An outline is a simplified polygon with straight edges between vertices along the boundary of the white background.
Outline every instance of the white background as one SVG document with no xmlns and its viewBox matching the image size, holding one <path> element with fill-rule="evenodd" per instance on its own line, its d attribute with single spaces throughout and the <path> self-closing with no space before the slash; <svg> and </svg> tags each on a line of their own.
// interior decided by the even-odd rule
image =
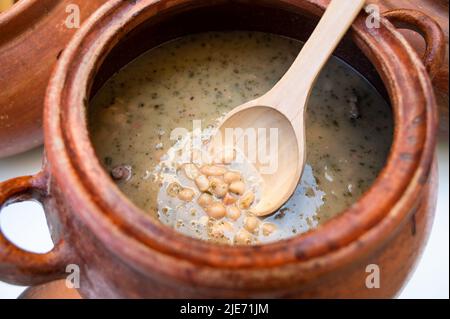
<svg viewBox="0 0 450 319">
<path fill-rule="evenodd" d="M 448 139 L 440 141 L 438 151 L 440 175 L 439 198 L 436 217 L 430 239 L 420 262 L 413 276 L 401 294 L 399 298 L 449 298 L 449 154 Z M 45 252 L 51 249 L 52 245 L 42 210 L 38 204 L 29 202 L 12 205 L 6 208 L 2 213 L 0 224 L 6 236 L 20 246 L 36 252 Z M 39 148 L 24 154 L 6 159 L 0 160 L 0 181 L 23 175 L 32 174 L 40 170 L 42 149 Z M 0 299 L 7 298 L 15 298 L 26 288 L 13 286 L 0 282 Z"/>
</svg>

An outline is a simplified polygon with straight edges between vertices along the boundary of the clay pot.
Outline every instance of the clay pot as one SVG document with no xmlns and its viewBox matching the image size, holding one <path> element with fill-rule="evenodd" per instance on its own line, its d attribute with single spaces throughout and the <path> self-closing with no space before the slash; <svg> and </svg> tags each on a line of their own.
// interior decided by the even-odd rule
<svg viewBox="0 0 450 319">
<path fill-rule="evenodd" d="M 80 17 L 82 22 L 106 0 L 21 0 L 0 16 L 0 158 L 22 152 L 42 143 L 42 112 L 45 92 L 51 72 L 64 47 L 76 30 L 67 28 L 64 22 L 70 14 L 65 11 L 69 4 L 76 4 L 80 9 Z"/>
<path fill-rule="evenodd" d="M 441 66 L 433 75 L 433 83 L 440 113 L 440 131 L 448 137 L 449 129 L 449 49 L 449 0 L 372 0 L 369 2 L 379 4 L 382 12 L 385 12 L 396 9 L 418 10 L 432 18 L 437 22 L 444 33 L 446 43 L 444 64 L 443 62 Z M 407 21 L 404 19 L 403 23 L 396 25 L 402 28 L 401 32 L 416 50 L 419 54 L 423 54 L 427 50 L 421 35 L 422 31 L 416 27 L 417 23 L 414 21 Z M 403 10 L 396 10 L 395 16 L 401 16 Z M 415 18 L 415 21 L 420 20 L 420 17 Z"/>
<path fill-rule="evenodd" d="M 329 2 L 325 0 L 226 0 L 210 1 L 188 0 L 155 1 L 151 0 L 131 1 L 111 0 L 95 13 L 73 39 L 62 55 L 49 86 L 45 103 L 44 123 L 46 156 L 42 172 L 34 176 L 13 179 L 0 184 L 0 204 L 4 205 L 33 198 L 43 203 L 56 247 L 48 254 L 38 255 L 23 251 L 0 235 L 0 279 L 15 284 L 38 284 L 66 277 L 67 264 L 77 264 L 80 269 L 81 286 L 78 292 L 84 297 L 168 297 L 191 298 L 231 297 L 366 298 L 393 297 L 399 292 L 413 270 L 428 236 L 436 205 L 436 168 L 434 154 L 437 126 L 437 110 L 431 81 L 419 57 L 390 23 L 382 18 L 380 28 L 367 28 L 365 14 L 361 13 L 337 53 L 367 77 L 390 99 L 395 117 L 395 133 L 393 146 L 385 167 L 373 185 L 358 202 L 320 228 L 287 240 L 265 245 L 249 247 L 233 247 L 216 245 L 187 237 L 153 220 L 130 202 L 119 190 L 102 167 L 89 140 L 85 116 L 87 101 L 110 75 L 139 54 L 167 40 L 196 31 L 238 29 L 272 32 L 305 40 Z M 367 266 L 377 264 L 383 280 L 380 290 L 366 287 Z M 438 51 L 441 39 L 427 36 L 428 46 Z"/>
<path fill-rule="evenodd" d="M 81 299 L 81 298 L 76 289 L 71 289 L 66 284 L 66 280 L 60 280 L 44 284 L 30 287 L 25 290 L 19 297 L 19 299 Z"/>
<path fill-rule="evenodd" d="M 65 45 L 75 30 L 63 27 L 68 14 L 65 10 L 68 4 L 77 4 L 80 9 L 82 21 L 107 0 L 93 0 L 89 1 L 73 0 L 21 0 L 18 4 L 0 16 L 0 75 L 0 86 L 2 90 L 0 94 L 0 158 L 22 152 L 42 143 L 42 109 L 45 89 L 53 66 Z M 370 2 L 379 4 L 383 11 L 401 8 L 413 9 L 420 8 L 421 12 L 426 13 L 436 20 L 444 31 L 447 42 L 446 58 L 445 62 L 433 80 L 441 117 L 440 124 L 441 132 L 448 135 L 448 81 L 448 1 L 444 0 L 423 1 L 395 0 L 371 0 Z M 412 32 L 403 32 L 407 38 L 418 52 L 426 51 L 420 35 Z M 414 24 L 405 25 L 409 28 L 414 28 Z"/>
</svg>

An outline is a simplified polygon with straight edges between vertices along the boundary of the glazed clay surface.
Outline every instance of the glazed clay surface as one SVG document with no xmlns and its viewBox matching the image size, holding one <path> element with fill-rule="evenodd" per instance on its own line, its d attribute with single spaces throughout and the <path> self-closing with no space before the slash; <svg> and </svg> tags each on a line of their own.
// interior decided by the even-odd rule
<svg viewBox="0 0 450 319">
<path fill-rule="evenodd" d="M 75 4 L 79 10 L 80 24 L 106 0 L 22 0 L 9 10 L 0 15 L 0 157 L 12 155 L 25 151 L 41 144 L 43 140 L 42 131 L 42 114 L 45 92 L 52 69 L 60 56 L 66 44 L 78 29 L 69 27 L 73 25 L 72 16 Z"/>
<path fill-rule="evenodd" d="M 85 297 L 175 297 L 189 298 L 210 297 L 392 297 L 398 292 L 413 269 L 426 240 L 433 216 L 436 199 L 434 154 L 437 126 L 436 104 L 430 79 L 420 58 L 387 21 L 383 20 L 381 28 L 368 30 L 363 15 L 356 20 L 349 35 L 337 51 L 338 55 L 353 57 L 354 67 L 376 83 L 379 74 L 389 96 L 395 118 L 394 143 L 386 165 L 373 185 L 357 203 L 316 230 L 284 241 L 251 247 L 223 247 L 188 238 L 144 216 L 141 211 L 124 197 L 100 165 L 89 139 L 85 114 L 86 102 L 95 89 L 122 65 L 151 47 L 177 36 L 198 31 L 240 28 L 288 35 L 304 40 L 329 1 L 322 0 L 238 1 L 209 1 L 177 0 L 156 2 L 148 0 L 135 2 L 111 0 L 91 17 L 90 24 L 81 30 L 66 49 L 52 78 L 47 96 L 44 118 L 46 157 L 43 173 L 30 177 L 17 178 L 0 184 L 0 205 L 32 198 L 43 202 L 56 246 L 49 254 L 35 255 L 21 250 L 10 243 L 0 234 L 0 278 L 11 283 L 39 284 L 64 277 L 66 264 L 78 264 L 81 270 L 81 295 Z M 365 283 L 367 263 L 378 263 L 384 275 L 382 289 L 367 289 Z"/>
<path fill-rule="evenodd" d="M 412 1 L 408 0 L 371 0 L 370 2 L 380 5 L 381 11 L 384 12 L 391 10 L 400 9 L 419 10 L 430 17 L 437 22 L 444 33 L 446 45 L 445 46 L 445 57 L 441 66 L 437 71 L 433 79 L 433 83 L 440 113 L 440 127 L 441 133 L 448 135 L 449 125 L 449 45 L 449 0 L 416 0 Z M 426 48 L 422 37 L 419 30 L 411 25 L 404 25 L 405 29 L 401 30 L 407 39 L 413 46 L 419 54 L 424 54 Z"/>
<path fill-rule="evenodd" d="M 16 154 L 29 149 L 42 143 L 42 108 L 45 91 L 51 71 L 65 45 L 77 29 L 68 29 L 64 24 L 69 15 L 66 9 L 69 4 L 77 4 L 80 9 L 81 22 L 107 0 L 74 1 L 64 0 L 22 0 L 11 9 L 0 16 L 0 85 L 1 89 L 0 94 L 0 157 Z M 442 132 L 448 133 L 448 1 L 443 0 L 425 1 L 407 1 L 373 0 L 371 2 L 381 4 L 381 11 L 403 8 L 420 10 L 437 21 L 443 30 L 447 41 L 445 62 L 433 80 L 440 109 L 441 119 L 440 124 Z M 423 41 L 418 34 L 407 31 L 406 35 L 418 52 L 422 53 L 424 49 Z"/>
</svg>

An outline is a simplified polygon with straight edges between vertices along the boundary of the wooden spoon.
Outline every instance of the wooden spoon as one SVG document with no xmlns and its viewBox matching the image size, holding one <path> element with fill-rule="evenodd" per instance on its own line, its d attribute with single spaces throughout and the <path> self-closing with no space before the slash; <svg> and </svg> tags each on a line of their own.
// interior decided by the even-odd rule
<svg viewBox="0 0 450 319">
<path fill-rule="evenodd" d="M 270 148 L 270 140 L 268 136 L 271 129 L 278 132 L 278 143 L 276 155 L 271 157 L 272 162 L 262 160 L 262 156 L 256 156 L 256 161 L 252 163 L 258 170 L 263 180 L 260 200 L 250 211 L 257 216 L 266 216 L 276 211 L 291 197 L 297 186 L 304 169 L 306 156 L 305 141 L 305 113 L 308 100 L 317 77 L 336 47 L 347 31 L 365 3 L 365 0 L 332 0 L 316 28 L 287 73 L 268 93 L 261 97 L 238 107 L 229 113 L 222 122 L 212 142 L 212 150 L 235 147 L 239 143 L 245 143 L 245 155 L 252 154 L 252 158 L 260 151 L 264 152 Z M 257 144 L 249 142 L 248 129 L 252 130 L 257 137 Z M 234 138 L 227 138 L 230 132 L 234 133 Z"/>
</svg>

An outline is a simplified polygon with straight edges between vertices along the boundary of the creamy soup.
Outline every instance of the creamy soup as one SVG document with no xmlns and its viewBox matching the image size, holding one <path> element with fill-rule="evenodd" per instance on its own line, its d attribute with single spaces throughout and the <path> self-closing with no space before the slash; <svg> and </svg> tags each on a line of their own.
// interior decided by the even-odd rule
<svg viewBox="0 0 450 319">
<path fill-rule="evenodd" d="M 0 12 L 5 11 L 14 5 L 19 0 L 0 0 Z"/>
<path fill-rule="evenodd" d="M 204 198 L 193 180 L 186 178 L 186 170 L 170 156 L 182 139 L 172 140 L 171 135 L 177 127 L 193 131 L 193 121 L 202 120 L 201 136 L 206 140 L 225 114 L 237 106 L 264 94 L 282 77 L 294 60 L 303 44 L 298 41 L 275 35 L 251 32 L 223 32 L 192 35 L 169 42 L 149 51 L 122 69 L 108 81 L 91 102 L 89 125 L 93 144 L 102 163 L 122 191 L 143 211 L 163 223 L 189 236 L 224 244 L 252 244 L 272 242 L 306 232 L 337 215 L 354 203 L 367 190 L 385 163 L 391 144 L 393 129 L 393 121 L 389 106 L 367 81 L 347 65 L 335 58 L 331 59 L 318 79 L 308 104 L 306 137 L 307 141 L 307 162 L 303 176 L 293 196 L 278 212 L 263 218 L 256 217 L 241 207 L 238 216 L 228 212 L 225 216 L 212 214 L 201 203 Z M 242 168 L 226 167 L 228 171 L 240 173 L 248 191 L 252 190 L 257 197 L 258 188 L 253 189 L 254 176 Z M 207 193 L 215 202 L 219 199 L 214 193 Z"/>
</svg>

